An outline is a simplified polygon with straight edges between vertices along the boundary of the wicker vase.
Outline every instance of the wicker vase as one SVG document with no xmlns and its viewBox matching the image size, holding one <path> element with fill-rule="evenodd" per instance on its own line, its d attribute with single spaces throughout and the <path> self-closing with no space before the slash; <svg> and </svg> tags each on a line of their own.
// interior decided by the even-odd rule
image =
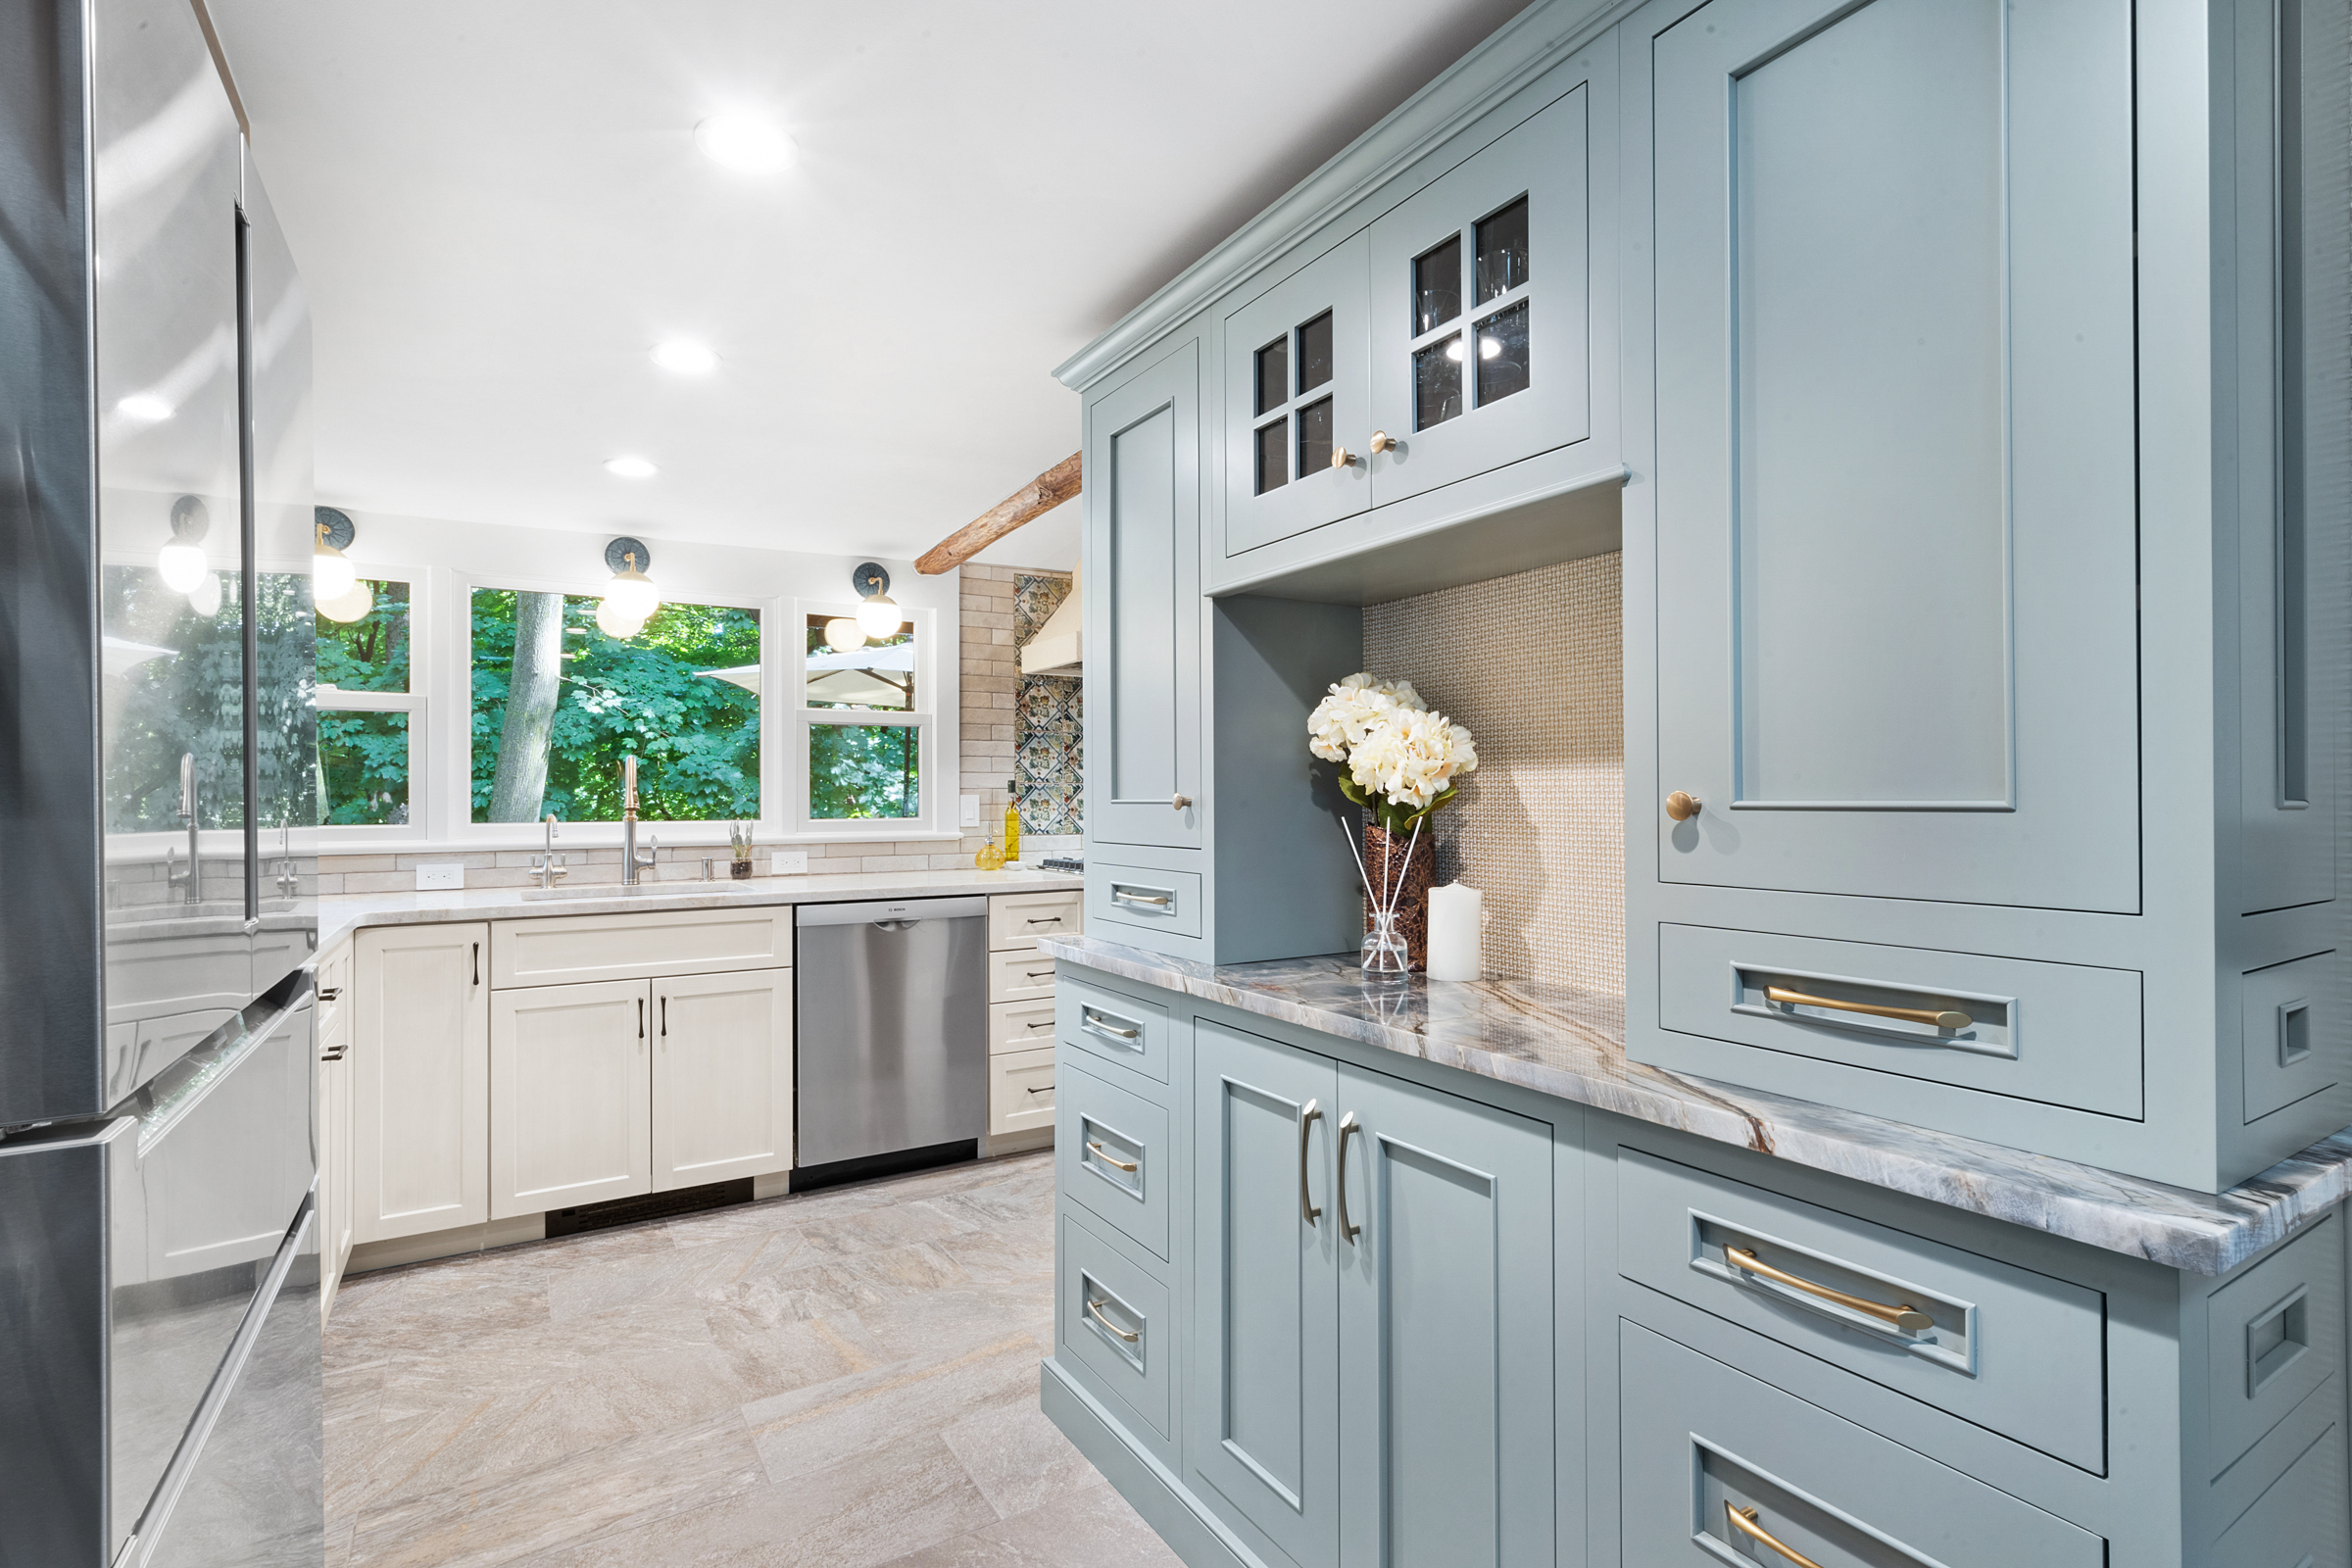
<svg viewBox="0 0 2352 1568">
<path fill-rule="evenodd" d="M 1393 836 L 1377 823 L 1366 821 L 1363 844 L 1365 873 L 1384 905 L 1394 893 L 1395 932 L 1404 940 L 1412 971 L 1424 971 L 1427 959 L 1427 901 L 1434 874 L 1435 838 L 1426 819 L 1415 843 L 1412 832 Z M 1374 910 L 1368 903 L 1365 913 L 1365 930 L 1374 929 Z"/>
</svg>

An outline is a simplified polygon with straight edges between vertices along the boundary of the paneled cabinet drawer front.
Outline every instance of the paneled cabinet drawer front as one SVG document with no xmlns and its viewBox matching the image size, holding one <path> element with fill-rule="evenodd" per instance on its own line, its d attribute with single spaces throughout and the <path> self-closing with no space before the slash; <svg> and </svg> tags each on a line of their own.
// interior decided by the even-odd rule
<svg viewBox="0 0 2352 1568">
<path fill-rule="evenodd" d="M 2105 1473 L 2104 1301 L 2099 1293 L 1622 1147 L 1618 1150 L 1620 1270 L 1632 1279 L 2091 1472 Z"/>
<path fill-rule="evenodd" d="M 1115 927 L 1149 929 L 1197 938 L 1201 935 L 1201 878 L 1195 872 L 1090 862 L 1086 895 L 1089 925 L 1107 923 Z"/>
<path fill-rule="evenodd" d="M 1168 1255 L 1168 1184 L 1172 1175 L 1165 1110 L 1098 1078 L 1064 1059 L 1058 1066 L 1054 1097 L 1057 1101 L 1055 1161 L 1060 1192 L 1163 1259 Z"/>
<path fill-rule="evenodd" d="M 788 905 L 742 909 L 707 909 L 509 920 L 492 924 L 490 982 L 495 989 L 676 975 L 728 972 L 792 964 L 793 910 Z"/>
<path fill-rule="evenodd" d="M 2345 955 L 2331 950 L 2245 973 L 2240 998 L 2243 1037 L 2243 1118 L 2246 1124 L 2334 1087 L 2346 1073 Z"/>
<path fill-rule="evenodd" d="M 1056 1038 L 1066 1045 L 1164 1083 L 1169 1079 L 1169 1011 L 1161 1004 L 1135 999 L 1066 976 L 1061 980 L 1055 999 Z"/>
<path fill-rule="evenodd" d="M 989 947 L 995 951 L 1027 946 L 1042 936 L 1080 934 L 1083 926 L 1083 892 L 1074 889 L 1040 893 L 991 895 L 989 902 Z"/>
<path fill-rule="evenodd" d="M 1842 1418 L 1631 1323 L 1621 1322 L 1623 1568 L 1687 1568 L 1706 1562 L 1782 1564 L 1806 1558 L 1824 1568 L 2106 1568 L 2104 1540 Z"/>
<path fill-rule="evenodd" d="M 1176 1340 L 1167 1288 L 1066 1210 L 1058 1218 L 1056 1323 L 1061 1348 L 1094 1392 L 1130 1410 L 1163 1441 L 1171 1435 L 1170 1361 Z"/>
<path fill-rule="evenodd" d="M 2274 1485 L 2264 1492 L 2257 1502 L 2224 1531 L 2204 1560 L 2225 1568 L 2343 1568 L 2352 1558 L 2344 1522 L 2345 1453 L 2343 1428 L 2334 1425 L 2308 1446 Z"/>
<path fill-rule="evenodd" d="M 1030 947 L 991 953 L 988 956 L 989 1000 L 992 1004 L 1049 999 L 1054 995 L 1054 959 Z"/>
<path fill-rule="evenodd" d="M 2212 1438 L 2211 1472 L 2220 1475 L 2338 1369 L 2345 1344 L 2343 1217 L 2330 1213 L 2222 1285 L 2207 1301 L 2207 1380 Z"/>
<path fill-rule="evenodd" d="M 992 1137 L 1003 1137 L 1054 1126 L 1055 1117 L 1054 1089 L 1055 1072 L 1054 1049 L 1048 1048 L 992 1055 L 989 1065 L 989 1132 Z"/>
<path fill-rule="evenodd" d="M 1050 1047 L 1054 1037 L 1055 1004 L 1049 998 L 1042 1001 L 992 1003 L 989 1006 L 989 1049 L 991 1054 Z"/>
<path fill-rule="evenodd" d="M 2121 1117 L 2139 1117 L 2142 1107 L 2142 976 L 2134 971 L 1668 923 L 1660 928 L 1660 1015 L 1664 1028 L 1914 1079 Z M 1766 1060 L 1745 1081 L 1774 1088 Z"/>
</svg>

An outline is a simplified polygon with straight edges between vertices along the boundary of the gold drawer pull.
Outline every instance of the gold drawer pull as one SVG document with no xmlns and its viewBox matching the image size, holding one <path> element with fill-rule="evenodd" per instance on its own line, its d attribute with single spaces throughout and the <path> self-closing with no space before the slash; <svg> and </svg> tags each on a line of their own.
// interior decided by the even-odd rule
<svg viewBox="0 0 2352 1568">
<path fill-rule="evenodd" d="M 1725 1505 L 1729 1524 L 1732 1528 L 1768 1547 L 1799 1568 L 1821 1568 L 1820 1564 L 1785 1544 L 1754 1522 L 1757 1510 L 1753 1507 L 1739 1508 L 1727 1500 Z"/>
<path fill-rule="evenodd" d="M 1915 1334 L 1927 1332 L 1935 1327 L 1933 1318 L 1909 1303 L 1890 1305 L 1846 1294 L 1785 1272 L 1761 1261 L 1751 1250 L 1726 1247 L 1725 1257 L 1735 1267 L 1809 1295 L 1871 1316 L 1902 1332 Z"/>
<path fill-rule="evenodd" d="M 1085 1302 L 1087 1311 L 1106 1330 L 1124 1342 L 1131 1344 L 1140 1341 L 1140 1333 L 1120 1329 L 1103 1314 L 1102 1301 L 1089 1298 Z"/>
<path fill-rule="evenodd" d="M 1775 986 L 1767 986 L 1764 993 L 1766 1002 L 1791 1005 L 1807 1005 L 1891 1018 L 1924 1024 L 1942 1030 L 1959 1030 L 1971 1027 L 1975 1021 L 1968 1013 L 1955 1010 L 1919 1009 L 1895 1007 L 1818 997 Z"/>
<path fill-rule="evenodd" d="M 1164 907 L 1173 905 L 1173 895 L 1163 891 L 1150 893 L 1140 892 L 1128 886 L 1114 885 L 1111 896 L 1116 902 Z"/>
<path fill-rule="evenodd" d="M 1125 1172 L 1133 1173 L 1139 1169 L 1139 1163 L 1121 1160 L 1110 1154 L 1099 1141 L 1088 1140 L 1085 1146 L 1107 1163 Z"/>
</svg>

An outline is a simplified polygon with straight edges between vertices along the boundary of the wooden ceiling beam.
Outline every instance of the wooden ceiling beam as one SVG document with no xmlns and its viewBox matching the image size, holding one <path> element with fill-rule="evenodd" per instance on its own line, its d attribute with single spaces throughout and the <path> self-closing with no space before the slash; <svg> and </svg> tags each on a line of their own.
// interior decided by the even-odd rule
<svg viewBox="0 0 2352 1568">
<path fill-rule="evenodd" d="M 1081 492 L 1081 454 L 1073 454 L 922 555 L 916 562 L 917 571 L 928 576 L 953 570 L 998 540 Z"/>
</svg>

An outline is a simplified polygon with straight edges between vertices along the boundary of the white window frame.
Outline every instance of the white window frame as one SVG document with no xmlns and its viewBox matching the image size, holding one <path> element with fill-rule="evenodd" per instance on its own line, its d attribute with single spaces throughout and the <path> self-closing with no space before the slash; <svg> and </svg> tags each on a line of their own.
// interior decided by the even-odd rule
<svg viewBox="0 0 2352 1568">
<path fill-rule="evenodd" d="M 471 802 L 472 699 L 471 594 L 477 590 L 561 593 L 567 597 L 600 598 L 603 584 L 501 574 L 451 572 L 453 605 L 462 607 L 456 645 L 460 650 L 458 744 L 448 771 L 453 788 L 449 831 L 452 838 L 504 849 L 522 837 L 536 847 L 540 829 L 532 824 L 474 822 Z M 754 826 L 757 832 L 772 835 L 773 804 L 782 785 L 774 758 L 776 729 L 772 717 L 776 640 L 772 633 L 783 609 L 778 599 L 707 592 L 697 589 L 664 594 L 664 601 L 743 610 L 760 615 L 761 685 L 759 702 L 760 813 Z M 652 822 L 651 826 L 662 835 L 663 849 L 727 843 L 726 819 Z M 561 826 L 579 848 L 610 848 L 621 842 L 621 819 L 566 820 Z"/>
<path fill-rule="evenodd" d="M 792 806 L 791 834 L 796 838 L 889 841 L 934 836 L 942 799 L 937 699 L 940 692 L 940 612 L 926 608 L 906 608 L 902 612 L 914 628 L 916 695 L 935 706 L 909 710 L 813 708 L 808 704 L 805 657 L 806 627 L 809 617 L 855 616 L 858 605 L 852 599 L 795 599 L 789 621 L 795 632 L 789 668 L 778 668 L 778 686 L 789 676 L 793 702 L 775 707 L 780 725 L 789 725 L 789 772 Z M 816 818 L 809 813 L 810 775 L 808 758 L 812 730 L 818 725 L 914 728 L 917 732 L 917 810 L 912 816 L 880 818 Z"/>
<path fill-rule="evenodd" d="M 404 712 L 409 715 L 408 822 L 397 824 L 334 824 L 321 821 L 318 829 L 322 854 L 364 853 L 369 847 L 425 840 L 428 835 L 426 816 L 434 748 L 430 698 L 430 603 L 425 570 L 370 564 L 357 564 L 361 582 L 400 582 L 408 588 L 410 654 L 409 689 L 405 693 L 348 691 L 318 683 L 315 688 L 315 710 L 321 716 L 331 712 Z"/>
</svg>

